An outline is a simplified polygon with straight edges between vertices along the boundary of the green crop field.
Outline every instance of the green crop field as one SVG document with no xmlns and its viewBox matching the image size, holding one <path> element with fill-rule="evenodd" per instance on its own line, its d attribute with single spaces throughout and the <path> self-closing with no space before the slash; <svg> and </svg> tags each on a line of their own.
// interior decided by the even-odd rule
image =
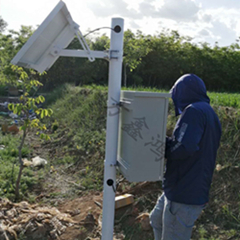
<svg viewBox="0 0 240 240">
<path fill-rule="evenodd" d="M 211 104 L 217 106 L 223 106 L 228 107 L 239 108 L 240 106 L 240 94 L 238 93 L 217 92 L 208 92 L 208 95 L 210 99 Z M 120 88 L 123 90 L 138 91 L 158 92 L 168 92 L 171 90 L 169 89 L 160 89 L 154 88 L 138 87 L 134 88 L 134 87 L 127 88 L 125 87 Z M 82 87 L 85 88 L 95 90 L 107 91 L 109 89 L 105 86 L 89 85 L 84 86 Z"/>
<path fill-rule="evenodd" d="M 210 99 L 212 104 L 220 106 L 224 106 L 229 107 L 239 108 L 240 106 L 240 94 L 236 93 L 224 93 L 210 92 L 209 95 Z"/>
</svg>

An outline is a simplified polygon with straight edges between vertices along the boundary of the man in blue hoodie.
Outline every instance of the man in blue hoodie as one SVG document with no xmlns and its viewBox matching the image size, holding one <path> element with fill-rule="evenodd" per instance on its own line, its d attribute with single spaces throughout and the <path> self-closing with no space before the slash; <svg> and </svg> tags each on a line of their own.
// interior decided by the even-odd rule
<svg viewBox="0 0 240 240">
<path fill-rule="evenodd" d="M 163 193 L 158 200 L 156 205 L 150 215 L 150 222 L 154 231 L 155 240 L 188 240 L 191 238 L 192 228 L 196 220 L 209 200 L 209 192 L 215 165 L 216 156 L 219 145 L 221 134 L 221 126 L 218 117 L 210 105 L 210 101 L 206 93 L 206 88 L 204 82 L 197 76 L 193 74 L 186 74 L 179 78 L 171 89 L 172 98 L 175 108 L 176 116 L 181 115 L 176 124 L 171 138 L 167 137 L 166 146 L 166 157 L 167 161 L 163 184 Z"/>
</svg>

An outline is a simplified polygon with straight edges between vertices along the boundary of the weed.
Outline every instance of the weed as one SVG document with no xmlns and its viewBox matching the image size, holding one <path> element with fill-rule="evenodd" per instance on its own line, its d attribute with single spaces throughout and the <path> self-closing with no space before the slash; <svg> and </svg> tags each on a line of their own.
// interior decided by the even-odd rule
<svg viewBox="0 0 240 240">
<path fill-rule="evenodd" d="M 199 240 L 206 240 L 206 237 L 205 239 L 207 232 L 203 225 L 200 225 L 199 230 L 198 228 L 199 236 Z"/>
<path fill-rule="evenodd" d="M 240 228 L 240 221 L 239 217 L 235 216 L 231 210 L 230 209 L 228 205 L 223 205 L 222 208 L 223 212 L 226 216 L 226 217 L 235 220 L 233 221 L 237 221 L 236 222 L 239 226 Z"/>
<path fill-rule="evenodd" d="M 56 119 L 52 124 L 52 126 L 51 127 L 53 132 L 54 132 L 58 129 L 59 125 L 59 124 Z"/>
</svg>

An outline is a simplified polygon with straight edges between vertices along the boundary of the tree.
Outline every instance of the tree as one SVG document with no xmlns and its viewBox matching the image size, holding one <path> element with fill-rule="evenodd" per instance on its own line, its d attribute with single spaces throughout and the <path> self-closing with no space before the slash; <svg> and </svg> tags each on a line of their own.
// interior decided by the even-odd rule
<svg viewBox="0 0 240 240">
<path fill-rule="evenodd" d="M 16 73 L 12 70 L 10 62 L 16 54 L 21 48 L 32 34 L 34 30 L 33 29 L 32 27 L 22 26 L 19 32 L 11 30 L 10 29 L 9 33 L 5 34 L 0 33 L 0 82 L 3 83 L 7 83 L 14 84 L 15 82 L 16 77 Z M 27 73 L 30 73 L 30 71 L 26 69 Z"/>
<path fill-rule="evenodd" d="M 7 26 L 7 24 L 0 15 L 0 33 L 4 31 Z"/>
<path fill-rule="evenodd" d="M 240 48 L 238 41 L 227 47 L 219 47 L 217 42 L 214 47 L 206 43 L 194 43 L 190 37 L 182 36 L 176 31 L 165 30 L 155 35 L 145 35 L 141 32 L 133 33 L 130 29 L 124 32 L 124 43 L 123 74 L 124 86 L 139 85 L 149 87 L 170 88 L 177 78 L 186 73 L 194 73 L 201 77 L 205 82 L 209 90 L 219 90 L 236 91 L 240 90 L 239 78 Z M 108 80 L 108 62 L 104 59 L 98 59 L 94 62 L 89 62 L 87 58 L 76 58 L 70 57 L 66 58 L 60 57 L 48 72 L 48 74 L 40 77 L 34 76 L 44 84 L 45 89 L 50 90 L 65 83 L 73 83 L 76 85 L 82 85 L 97 84 L 106 85 Z M 23 26 L 19 32 L 11 31 L 7 34 L 0 33 L 0 81 L 2 81 L 15 83 L 16 75 L 11 69 L 10 61 L 17 52 L 31 35 L 33 31 L 32 27 Z M 92 50 L 99 50 L 101 51 L 109 49 L 110 38 L 105 35 L 85 39 Z M 69 44 L 68 49 L 82 49 L 77 37 Z M 26 73 L 30 73 L 28 69 Z"/>
<path fill-rule="evenodd" d="M 24 166 L 22 158 L 22 148 L 28 133 L 31 131 L 38 130 L 36 134 L 40 136 L 42 140 L 43 139 L 48 140 L 51 138 L 42 132 L 47 129 L 46 128 L 45 124 L 41 123 L 40 119 L 43 119 L 52 115 L 53 111 L 50 109 L 39 108 L 37 104 L 42 104 L 45 100 L 43 96 L 31 97 L 30 92 L 34 87 L 43 86 L 40 82 L 36 80 L 29 80 L 28 74 L 21 68 L 14 66 L 12 66 L 13 71 L 19 75 L 19 81 L 23 88 L 23 94 L 19 97 L 20 103 L 12 103 L 8 105 L 9 110 L 18 115 L 23 117 L 23 124 L 20 128 L 22 134 L 20 144 L 18 147 L 19 171 L 17 181 L 16 179 L 15 196 L 15 200 L 19 200 L 19 188 L 22 174 Z M 40 118 L 30 119 L 30 111 L 35 112 Z M 34 74 L 33 70 L 31 74 Z"/>
</svg>

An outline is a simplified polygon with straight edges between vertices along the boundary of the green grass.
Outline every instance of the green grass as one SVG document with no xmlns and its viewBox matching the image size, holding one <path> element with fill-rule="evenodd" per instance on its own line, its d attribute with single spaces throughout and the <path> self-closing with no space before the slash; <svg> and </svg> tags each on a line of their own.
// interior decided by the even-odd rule
<svg viewBox="0 0 240 240">
<path fill-rule="evenodd" d="M 4 149 L 0 150 L 0 196 L 6 197 L 12 200 L 14 199 L 15 185 L 19 169 L 18 155 L 18 151 L 17 147 L 19 144 L 19 138 L 15 136 L 10 135 L 0 135 L 0 145 L 4 145 Z M 31 188 L 37 183 L 37 179 L 34 175 L 33 169 L 26 168 L 23 172 L 20 189 L 21 197 L 28 193 Z M 24 146 L 22 150 L 22 157 L 28 157 L 31 151 L 27 146 Z"/>
<path fill-rule="evenodd" d="M 105 154 L 106 119 L 106 114 L 107 110 L 106 108 L 107 96 L 106 92 L 99 89 L 84 89 L 77 87 L 71 87 L 70 85 L 66 85 L 64 89 L 64 93 L 61 99 L 57 100 L 48 106 L 55 110 L 52 119 L 53 124 L 57 119 L 58 127 L 52 137 L 52 144 L 59 147 L 56 151 L 56 163 L 63 165 L 78 164 L 79 166 L 83 165 L 87 171 L 81 181 L 81 185 L 87 189 L 91 189 L 100 190 L 102 187 L 103 169 L 103 165 L 98 163 L 103 161 Z M 64 141 L 64 146 L 60 147 L 62 143 Z"/>
<path fill-rule="evenodd" d="M 68 84 L 64 84 L 63 86 L 58 87 L 51 92 L 46 94 L 44 93 L 38 93 L 44 96 L 45 98 L 45 103 L 43 104 L 48 105 L 55 103 L 58 99 L 62 99 L 61 98 L 65 93 L 66 87 L 67 89 L 69 85 Z"/>
<path fill-rule="evenodd" d="M 60 90 L 61 94 L 55 95 L 56 99 L 48 106 L 54 110 L 54 112 L 52 121 L 54 126 L 57 125 L 56 135 L 60 136 L 64 135 L 68 142 L 62 150 L 66 154 L 70 152 L 74 152 L 86 156 L 91 156 L 97 153 L 103 159 L 105 148 L 106 120 L 107 87 L 94 85 L 83 87 L 75 87 L 68 85 L 66 85 Z M 235 110 L 238 106 L 240 100 L 238 94 L 220 93 L 209 92 L 211 102 L 220 118 L 223 130 L 222 142 L 224 142 L 223 147 L 225 149 L 225 143 L 227 143 L 228 150 L 222 154 L 221 162 L 224 162 L 228 158 L 229 151 L 235 151 L 238 145 L 240 124 L 240 112 Z M 170 102 L 169 107 L 168 127 L 167 125 L 168 134 L 170 134 L 176 121 L 174 114 L 174 108 L 171 100 Z M 166 92 L 166 90 L 162 90 L 145 88 L 130 88 L 127 90 L 147 91 Z M 68 163 L 71 160 L 62 159 Z M 54 141 L 58 141 L 58 137 L 56 137 Z M 230 144 L 233 148 L 228 148 Z M 228 109 L 224 107 L 230 107 Z M 78 159 L 72 160 L 77 161 Z"/>
</svg>

